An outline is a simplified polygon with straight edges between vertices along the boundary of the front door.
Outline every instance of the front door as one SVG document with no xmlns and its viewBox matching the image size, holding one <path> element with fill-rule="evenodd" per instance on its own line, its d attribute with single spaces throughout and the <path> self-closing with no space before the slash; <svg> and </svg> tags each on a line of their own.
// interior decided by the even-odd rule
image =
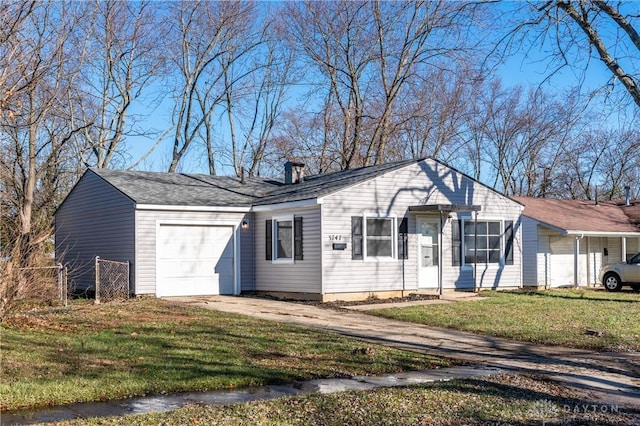
<svg viewBox="0 0 640 426">
<path fill-rule="evenodd" d="M 419 273 L 419 288 L 439 288 L 439 222 L 438 218 L 418 217 L 416 223 L 418 236 L 419 238 L 418 242 L 419 246 L 418 253 L 419 257 L 418 261 Z"/>
</svg>

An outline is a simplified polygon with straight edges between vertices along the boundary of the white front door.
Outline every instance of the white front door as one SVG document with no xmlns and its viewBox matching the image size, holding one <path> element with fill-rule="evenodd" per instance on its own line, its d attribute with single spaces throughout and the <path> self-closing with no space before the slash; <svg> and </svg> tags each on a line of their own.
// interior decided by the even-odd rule
<svg viewBox="0 0 640 426">
<path fill-rule="evenodd" d="M 439 288 L 439 282 L 439 222 L 438 218 L 417 217 L 416 222 L 418 237 L 418 248 L 419 288 Z"/>
</svg>

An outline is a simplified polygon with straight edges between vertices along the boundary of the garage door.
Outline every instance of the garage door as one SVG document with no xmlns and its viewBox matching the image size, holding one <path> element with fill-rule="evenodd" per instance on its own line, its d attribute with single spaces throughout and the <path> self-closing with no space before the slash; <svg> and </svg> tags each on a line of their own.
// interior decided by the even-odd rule
<svg viewBox="0 0 640 426">
<path fill-rule="evenodd" d="M 156 295 L 163 296 L 209 295 L 224 294 L 233 294 L 234 286 L 234 266 L 233 227 L 227 226 L 205 226 L 161 225 L 159 229 L 158 241 Z"/>
</svg>

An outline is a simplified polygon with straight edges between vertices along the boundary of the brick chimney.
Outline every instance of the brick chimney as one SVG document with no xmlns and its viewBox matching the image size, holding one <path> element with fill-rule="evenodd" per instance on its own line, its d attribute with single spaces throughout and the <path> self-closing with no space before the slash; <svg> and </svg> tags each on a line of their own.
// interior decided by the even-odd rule
<svg viewBox="0 0 640 426">
<path fill-rule="evenodd" d="M 300 183 L 304 180 L 304 169 L 305 165 L 304 163 L 287 161 L 284 166 L 285 166 L 285 178 L 284 180 L 287 185 L 293 184 Z"/>
</svg>

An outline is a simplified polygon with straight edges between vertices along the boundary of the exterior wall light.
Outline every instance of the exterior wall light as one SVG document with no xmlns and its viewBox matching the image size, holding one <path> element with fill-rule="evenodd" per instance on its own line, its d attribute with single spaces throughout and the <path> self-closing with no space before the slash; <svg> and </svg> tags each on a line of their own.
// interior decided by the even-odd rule
<svg viewBox="0 0 640 426">
<path fill-rule="evenodd" d="M 245 230 L 249 228 L 249 222 L 247 220 L 243 220 L 241 223 L 241 227 L 244 231 Z"/>
</svg>

